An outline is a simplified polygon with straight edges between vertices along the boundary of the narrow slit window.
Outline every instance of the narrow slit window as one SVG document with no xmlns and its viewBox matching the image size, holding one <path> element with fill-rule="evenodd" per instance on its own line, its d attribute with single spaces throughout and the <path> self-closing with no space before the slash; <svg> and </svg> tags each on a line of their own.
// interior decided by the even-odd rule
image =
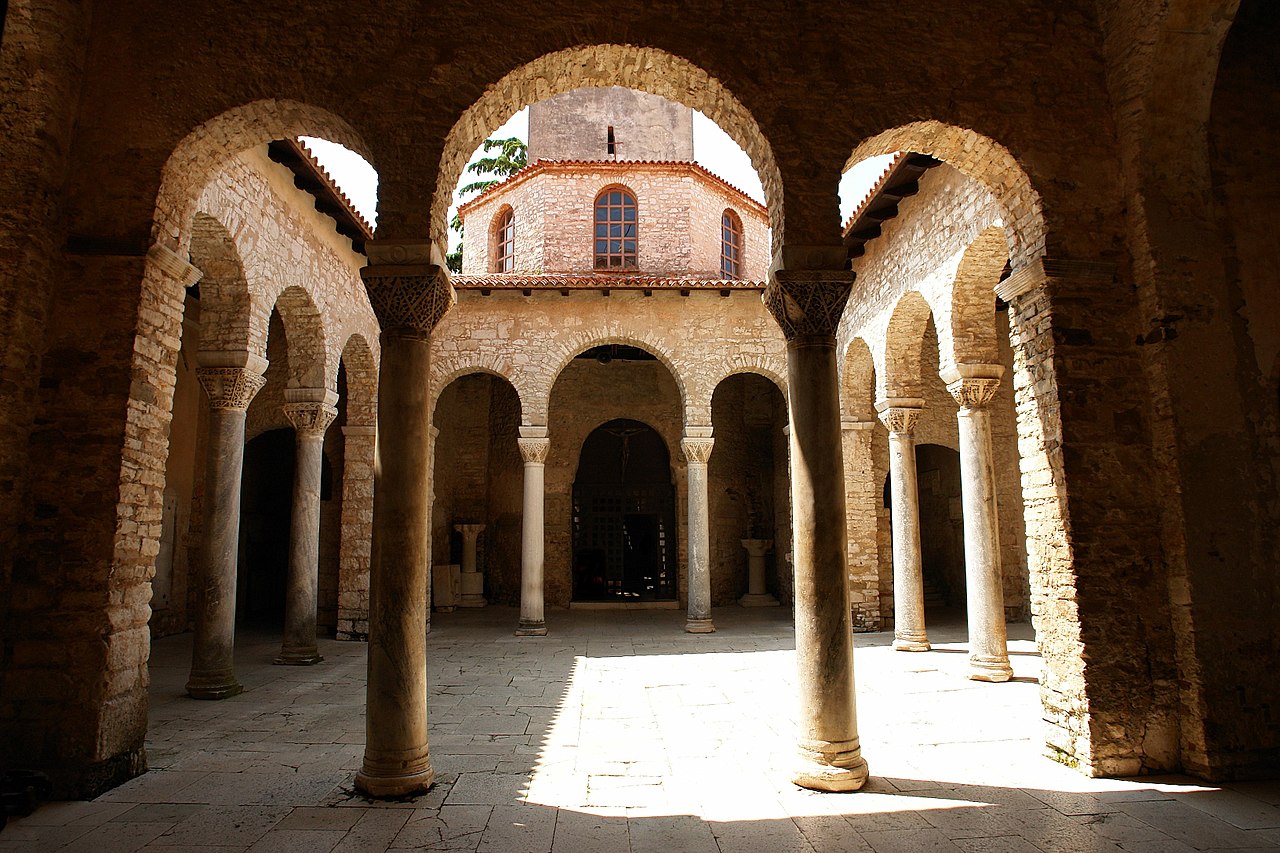
<svg viewBox="0 0 1280 853">
<path fill-rule="evenodd" d="M 594 268 L 599 270 L 637 269 L 637 224 L 636 201 L 629 191 L 619 188 L 613 188 L 600 193 L 595 204 L 594 227 Z"/>
<path fill-rule="evenodd" d="M 607 127 L 607 155 L 616 157 L 616 143 L 614 127 L 611 125 Z"/>
</svg>

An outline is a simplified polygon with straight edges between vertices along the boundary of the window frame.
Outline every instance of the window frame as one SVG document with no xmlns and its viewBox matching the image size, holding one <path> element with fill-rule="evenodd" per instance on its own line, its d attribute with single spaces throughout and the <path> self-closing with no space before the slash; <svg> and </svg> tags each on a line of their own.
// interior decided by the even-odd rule
<svg viewBox="0 0 1280 853">
<path fill-rule="evenodd" d="M 720 226 L 721 230 L 720 248 L 721 278 L 729 280 L 741 280 L 744 263 L 744 250 L 745 236 L 741 218 L 732 208 L 726 208 L 722 214 Z"/>
<path fill-rule="evenodd" d="M 634 192 L 622 185 L 612 185 L 606 187 L 596 194 L 593 202 L 592 269 L 596 272 L 622 272 L 638 270 L 638 202 Z"/>
<path fill-rule="evenodd" d="M 514 271 L 515 249 L 515 220 L 513 208 L 508 205 L 502 208 L 495 217 L 491 229 L 491 271 L 497 273 L 505 273 Z"/>
</svg>

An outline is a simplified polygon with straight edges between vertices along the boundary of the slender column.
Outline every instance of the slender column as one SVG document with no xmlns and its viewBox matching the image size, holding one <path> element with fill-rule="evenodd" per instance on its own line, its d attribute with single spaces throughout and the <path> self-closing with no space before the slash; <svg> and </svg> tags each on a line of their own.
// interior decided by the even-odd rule
<svg viewBox="0 0 1280 853">
<path fill-rule="evenodd" d="M 763 299 L 787 338 L 795 591 L 796 654 L 798 672 L 800 765 L 792 778 L 797 785 L 821 791 L 847 791 L 859 789 L 867 780 L 867 765 L 862 756 L 857 729 L 851 617 L 846 572 L 846 522 L 835 332 L 851 289 L 853 273 L 834 270 L 800 271 L 776 269 Z"/>
<path fill-rule="evenodd" d="M 714 444 L 710 427 L 688 427 L 681 442 L 681 449 L 687 461 L 688 493 L 688 605 L 685 631 L 689 633 L 711 633 L 715 631 L 711 610 L 710 560 L 709 547 L 709 513 L 707 463 Z"/>
<path fill-rule="evenodd" d="M 923 405 L 923 399 L 894 397 L 876 403 L 881 419 L 889 431 L 889 464 L 891 485 L 892 547 L 894 594 L 895 650 L 913 652 L 929 650 L 924 611 L 924 597 L 921 554 L 922 550 L 920 525 L 914 428 Z"/>
<path fill-rule="evenodd" d="M 743 539 L 739 541 L 748 553 L 748 592 L 739 601 L 740 605 L 746 607 L 779 606 L 780 602 L 766 590 L 765 573 L 765 557 L 772 548 L 774 540 Z"/>
<path fill-rule="evenodd" d="M 326 430 L 336 417 L 336 393 L 322 389 L 285 389 L 285 396 L 288 401 L 281 409 L 296 429 L 296 451 L 284 633 L 281 653 L 273 663 L 285 665 L 311 665 L 324 660 L 318 651 L 316 631 L 320 518 L 320 495 L 323 461 L 323 445 Z"/>
<path fill-rule="evenodd" d="M 463 534 L 463 549 L 461 569 L 461 598 L 457 606 L 467 608 L 478 608 L 486 606 L 488 602 L 483 595 L 483 573 L 478 570 L 477 549 L 478 537 L 487 525 L 477 524 L 456 524 L 454 529 Z"/>
<path fill-rule="evenodd" d="M 960 406 L 958 417 L 966 571 L 966 596 L 970 651 L 970 679 L 994 682 L 1008 681 L 1012 674 L 1008 656 L 1001 569 L 994 466 L 992 450 L 989 403 L 996 393 L 1003 370 L 1001 365 L 961 364 L 943 374 L 949 391 Z"/>
<path fill-rule="evenodd" d="M 246 353 L 200 353 L 197 377 L 209 397 L 211 407 L 205 489 L 205 518 L 201 550 L 202 576 L 198 583 L 191 671 L 185 690 L 196 699 L 220 699 L 239 694 L 244 689 L 235 678 L 233 660 L 241 483 L 247 406 L 265 383 L 266 359 Z"/>
<path fill-rule="evenodd" d="M 545 488 L 544 483 L 545 463 L 549 448 L 546 427 L 522 427 L 518 441 L 519 449 L 524 462 L 521 595 L 520 616 L 515 636 L 544 636 L 547 632 L 544 613 L 544 596 Z"/>
<path fill-rule="evenodd" d="M 427 734 L 426 640 L 428 592 L 430 487 L 429 452 L 429 334 L 450 305 L 454 295 L 445 269 L 429 263 L 427 246 L 375 239 L 365 244 L 371 265 L 361 270 L 370 301 L 382 328 L 375 489 L 373 515 L 365 754 L 355 787 L 370 796 L 395 797 L 425 791 L 433 781 Z"/>
</svg>

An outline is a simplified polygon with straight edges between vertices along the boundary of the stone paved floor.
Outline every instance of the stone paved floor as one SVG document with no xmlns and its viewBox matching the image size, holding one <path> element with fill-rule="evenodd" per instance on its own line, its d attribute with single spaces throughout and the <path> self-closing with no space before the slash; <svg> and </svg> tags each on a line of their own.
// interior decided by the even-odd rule
<svg viewBox="0 0 1280 853">
<path fill-rule="evenodd" d="M 362 753 L 365 649 L 361 644 L 322 641 L 326 662 L 308 669 L 270 666 L 279 642 L 266 634 L 243 637 L 236 658 L 247 693 L 218 703 L 183 698 L 191 636 L 162 639 L 153 649 L 150 772 L 91 802 L 51 803 L 0 832 L 0 850 L 169 851 L 380 851 L 384 850 L 577 851 L 1156 851 L 1280 849 L 1280 782 L 1210 787 L 1182 777 L 1094 781 L 1040 757 L 1036 654 L 1028 626 L 1010 626 L 1016 681 L 992 686 L 964 680 L 963 624 L 931 626 L 936 650 L 926 654 L 893 653 L 888 634 L 858 635 L 856 659 L 861 736 L 873 778 L 863 793 L 822 795 L 798 789 L 785 781 L 792 752 L 793 632 L 785 609 L 719 609 L 716 635 L 685 635 L 680 612 L 550 612 L 550 637 L 524 640 L 511 636 L 517 612 L 498 608 L 435 616 L 429 654 L 430 734 L 438 784 L 415 801 L 375 804 L 350 789 Z"/>
</svg>

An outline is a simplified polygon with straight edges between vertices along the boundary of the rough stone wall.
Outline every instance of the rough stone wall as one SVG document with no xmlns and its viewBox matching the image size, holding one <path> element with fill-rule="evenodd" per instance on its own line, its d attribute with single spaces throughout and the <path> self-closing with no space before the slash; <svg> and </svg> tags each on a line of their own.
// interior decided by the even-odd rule
<svg viewBox="0 0 1280 853">
<path fill-rule="evenodd" d="M 532 163 L 540 159 L 561 160 L 604 160 L 610 157 L 607 147 L 609 126 L 613 127 L 617 157 L 630 160 L 692 160 L 694 151 L 692 113 L 689 108 L 658 96 L 614 86 L 606 88 L 584 88 L 562 94 L 531 104 L 529 114 L 529 158 Z"/>
<path fill-rule="evenodd" d="M 484 194 L 460 210 L 465 228 L 463 274 L 478 275 L 493 272 L 492 226 L 503 207 L 510 206 L 515 214 L 515 271 L 531 273 L 591 273 L 594 263 L 594 201 L 606 187 L 623 186 L 637 199 L 637 272 L 663 276 L 720 277 L 720 218 L 725 208 L 733 208 L 742 219 L 744 232 L 744 279 L 762 281 L 770 263 L 767 216 L 756 203 L 691 165 L 618 162 L 602 163 L 543 164 Z"/>
</svg>

